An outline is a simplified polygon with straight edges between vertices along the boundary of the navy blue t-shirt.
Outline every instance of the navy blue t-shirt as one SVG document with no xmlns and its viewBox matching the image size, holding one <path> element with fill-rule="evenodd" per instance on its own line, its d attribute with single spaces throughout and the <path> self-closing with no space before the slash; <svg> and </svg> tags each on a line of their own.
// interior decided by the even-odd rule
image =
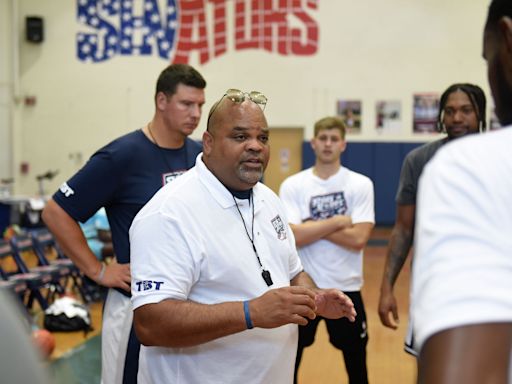
<svg viewBox="0 0 512 384">
<path fill-rule="evenodd" d="M 88 219 L 99 209 L 104 206 L 106 210 L 112 234 L 113 245 L 117 261 L 122 264 L 130 262 L 129 229 L 134 218 L 138 212 L 162 186 L 195 165 L 195 159 L 202 149 L 199 143 L 187 138 L 185 145 L 179 149 L 165 149 L 159 147 L 149 140 L 140 129 L 115 140 L 99 150 L 92 156 L 86 164 L 53 195 L 54 200 L 72 217 L 77 221 L 84 222 Z"/>
</svg>

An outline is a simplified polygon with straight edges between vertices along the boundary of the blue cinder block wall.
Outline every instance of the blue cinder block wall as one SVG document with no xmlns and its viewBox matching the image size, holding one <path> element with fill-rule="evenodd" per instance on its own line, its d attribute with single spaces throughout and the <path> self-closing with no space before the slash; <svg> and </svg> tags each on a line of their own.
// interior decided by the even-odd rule
<svg viewBox="0 0 512 384">
<path fill-rule="evenodd" d="M 342 157 L 342 161 L 343 165 L 350 169 L 363 174 L 371 178 L 374 184 L 375 196 L 375 206 L 376 224 L 384 226 L 393 224 L 395 220 L 395 196 L 398 184 L 401 167 L 403 160 L 409 151 L 423 144 L 423 142 L 409 143 L 355 142 L 351 142 L 347 144 L 347 148 Z M 309 142 L 303 142 L 303 151 L 302 168 L 305 169 L 314 165 L 315 157 Z"/>
</svg>

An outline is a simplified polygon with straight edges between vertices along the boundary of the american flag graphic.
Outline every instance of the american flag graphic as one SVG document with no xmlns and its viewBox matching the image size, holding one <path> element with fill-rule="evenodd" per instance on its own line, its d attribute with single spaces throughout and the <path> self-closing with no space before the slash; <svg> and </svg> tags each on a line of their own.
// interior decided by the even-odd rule
<svg viewBox="0 0 512 384">
<path fill-rule="evenodd" d="M 318 7 L 319 0 L 77 0 L 77 21 L 82 28 L 76 37 L 77 56 L 80 61 L 95 63 L 103 62 L 118 56 L 156 56 L 174 63 L 188 63 L 191 53 L 197 54 L 202 65 L 213 59 L 228 52 L 230 43 L 235 51 L 250 49 L 258 49 L 286 56 L 291 55 L 313 55 L 318 51 L 319 30 L 318 25 L 313 16 Z M 234 16 L 234 20 L 227 20 L 228 14 Z"/>
</svg>

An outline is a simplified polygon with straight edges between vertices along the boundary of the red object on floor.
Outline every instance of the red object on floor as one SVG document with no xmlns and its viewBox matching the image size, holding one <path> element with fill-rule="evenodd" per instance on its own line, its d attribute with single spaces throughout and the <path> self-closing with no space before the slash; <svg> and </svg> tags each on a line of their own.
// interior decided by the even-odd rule
<svg viewBox="0 0 512 384">
<path fill-rule="evenodd" d="M 32 338 L 33 342 L 37 347 L 44 358 L 49 358 L 55 348 L 56 344 L 55 338 L 52 333 L 45 329 L 39 329 L 32 332 Z"/>
</svg>

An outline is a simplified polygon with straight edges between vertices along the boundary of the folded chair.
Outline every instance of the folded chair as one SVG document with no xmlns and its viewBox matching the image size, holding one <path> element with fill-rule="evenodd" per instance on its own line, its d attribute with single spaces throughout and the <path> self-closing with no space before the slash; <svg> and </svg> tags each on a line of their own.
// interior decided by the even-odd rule
<svg viewBox="0 0 512 384">
<path fill-rule="evenodd" d="M 49 287 L 53 277 L 49 274 L 25 272 L 19 267 L 16 255 L 10 242 L 0 239 L 0 276 L 4 290 L 10 290 L 16 294 L 27 308 L 31 310 L 35 298 L 42 309 L 48 308 L 48 298 L 43 295 L 42 290 Z M 26 297 L 28 292 L 28 298 Z"/>
<path fill-rule="evenodd" d="M 47 282 L 48 288 L 47 299 L 47 303 L 51 303 L 54 299 L 56 294 L 64 294 L 65 292 L 63 286 L 61 272 L 57 266 L 49 265 L 42 265 L 37 257 L 31 237 L 28 235 L 15 235 L 10 241 L 12 246 L 14 257 L 20 273 L 33 273 L 40 274 Z"/>
<path fill-rule="evenodd" d="M 54 266 L 58 268 L 62 277 L 72 279 L 73 284 L 72 288 L 77 290 L 85 303 L 92 301 L 92 293 L 88 287 L 84 280 L 84 276 L 76 265 L 64 253 L 49 230 L 45 228 L 32 232 L 31 234 L 34 250 L 38 258 L 40 265 L 47 265 Z"/>
<path fill-rule="evenodd" d="M 27 290 L 27 286 L 26 282 L 22 279 L 10 278 L 8 274 L 2 268 L 0 262 L 0 290 L 8 291 L 14 294 L 20 298 L 23 303 L 24 301 L 24 297 Z"/>
</svg>

